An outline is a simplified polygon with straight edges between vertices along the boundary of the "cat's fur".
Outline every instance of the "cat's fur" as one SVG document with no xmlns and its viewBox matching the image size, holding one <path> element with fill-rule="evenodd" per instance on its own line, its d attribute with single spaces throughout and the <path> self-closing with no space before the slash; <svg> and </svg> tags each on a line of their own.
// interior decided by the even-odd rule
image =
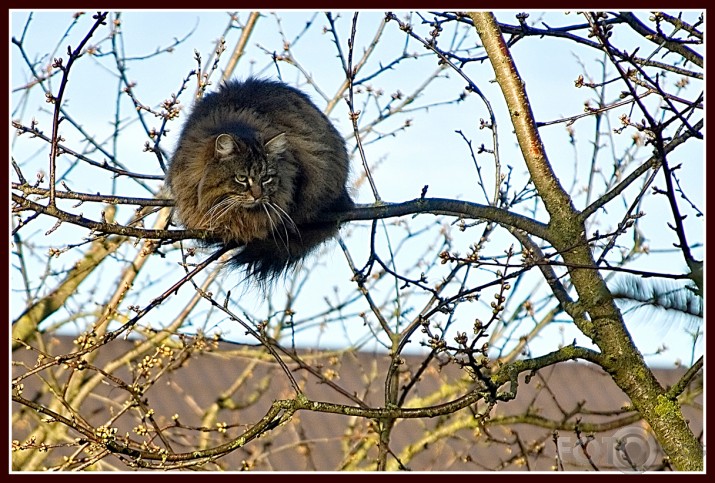
<svg viewBox="0 0 715 483">
<path fill-rule="evenodd" d="M 184 125 L 167 173 L 167 183 L 175 200 L 178 218 L 185 227 L 193 229 L 211 229 L 216 235 L 215 243 L 236 243 L 244 247 L 232 258 L 233 264 L 245 268 L 248 275 L 264 281 L 284 272 L 337 233 L 338 223 L 315 223 L 322 214 L 347 210 L 354 205 L 345 187 L 350 166 L 344 140 L 326 117 L 304 93 L 281 82 L 250 78 L 244 81 L 230 81 L 198 101 Z"/>
</svg>

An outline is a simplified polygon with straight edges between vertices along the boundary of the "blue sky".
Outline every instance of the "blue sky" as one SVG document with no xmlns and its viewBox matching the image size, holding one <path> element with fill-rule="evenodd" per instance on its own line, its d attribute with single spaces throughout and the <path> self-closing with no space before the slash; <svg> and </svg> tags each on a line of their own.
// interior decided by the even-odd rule
<svg viewBox="0 0 715 483">
<path fill-rule="evenodd" d="M 442 70 L 411 108 L 376 128 L 384 134 L 399 129 L 409 120 L 409 128 L 374 142 L 375 134 L 365 134 L 365 151 L 382 199 L 396 202 L 416 198 L 425 184 L 429 184 L 429 196 L 486 202 L 468 148 L 457 129 L 476 145 L 492 143 L 488 130 L 479 128 L 479 120 L 488 118 L 486 107 L 472 94 L 461 103 L 450 103 L 462 93 L 465 83 L 453 71 Z M 127 59 L 127 76 L 135 83 L 135 95 L 153 108 L 176 92 L 190 70 L 196 68 L 195 51 L 206 62 L 229 22 L 226 11 L 127 11 L 121 15 L 123 49 Z M 323 13 L 281 12 L 275 15 L 266 12 L 259 20 L 235 76 L 254 74 L 277 77 L 303 88 L 321 108 L 336 91 L 345 76 L 330 37 L 321 28 L 328 23 Z M 107 140 L 106 146 L 131 169 L 144 173 L 161 174 L 156 158 L 142 149 L 147 138 L 138 122 L 127 122 L 120 144 L 111 142 L 115 112 L 122 121 L 135 117 L 127 97 L 117 102 L 118 85 L 108 40 L 101 41 L 100 55 L 81 59 L 73 69 L 65 102 L 75 121 L 98 140 Z M 512 51 L 538 121 L 549 121 L 581 113 L 592 92 L 574 87 L 574 81 L 584 69 L 598 81 L 601 57 L 591 49 L 552 39 L 528 39 L 517 44 Z M 48 58 L 66 55 L 66 45 L 77 45 L 91 23 L 90 15 L 81 16 L 66 38 L 61 39 L 72 22 L 72 11 L 36 12 L 28 25 L 28 11 L 11 12 L 11 35 L 18 38 L 27 24 L 23 47 L 40 68 L 48 63 Z M 592 147 L 593 118 L 584 118 L 573 125 L 576 143 L 572 146 L 563 123 L 540 129 L 550 160 L 565 187 L 572 193 L 576 207 L 583 208 Z M 653 311 L 637 311 L 626 319 L 643 354 L 654 354 L 664 342 L 670 350 L 662 354 L 646 356 L 651 363 L 663 365 L 692 359 L 692 341 L 680 323 L 652 325 Z M 627 266 L 631 268 L 662 272 L 685 272 L 682 256 L 672 250 L 673 237 L 662 219 L 671 215 L 663 197 L 649 196 L 642 208 L 647 214 L 640 222 L 652 252 Z M 320 313 L 315 300 L 343 296 L 353 288 L 348 282 L 351 274 L 341 250 L 333 243 L 315 264 L 302 293 L 298 311 L 302 314 Z M 470 63 L 465 70 L 489 99 L 499 119 L 500 153 L 503 165 L 511 167 L 515 186 L 526 184 L 526 170 L 513 137 L 501 94 L 486 63 Z M 399 90 L 405 94 L 417 88 L 431 72 L 437 72 L 437 62 L 419 45 L 411 41 L 406 49 L 417 54 L 367 84 L 384 92 L 381 102 Z M 67 183 L 79 191 L 115 192 L 131 196 L 152 196 L 147 189 L 136 183 L 97 174 L 96 170 L 67 162 Z M 702 210 L 704 206 L 704 145 L 690 142 L 672 162 L 683 162 L 680 178 L 689 197 Z M 367 337 L 358 320 L 354 327 L 319 325 L 296 336 L 299 342 L 331 347 Z M 41 129 L 49 129 L 48 107 L 36 88 L 28 99 L 16 92 L 9 95 L 13 119 L 38 119 Z M 386 26 L 378 51 L 363 72 L 367 75 L 401 54 L 406 37 L 393 23 Z M 177 265 L 165 262 L 146 273 L 139 296 L 126 302 L 143 305 L 167 287 L 160 281 L 181 276 Z M 566 321 L 549 326 L 530 346 L 535 355 L 577 338 L 581 344 L 589 343 Z M 48 154 L 24 138 L 11 141 L 12 154 L 29 173 L 44 169 Z M 235 274 L 224 274 L 224 287 L 242 293 L 236 309 L 260 315 L 274 310 L 254 291 L 242 291 Z M 368 47 L 384 16 L 382 12 L 363 12 L 358 19 L 356 56 Z M 321 91 L 312 88 L 293 64 L 272 62 L 271 52 L 282 53 L 284 37 L 293 41 L 311 18 L 314 25 L 291 46 L 291 52 Z M 355 260 L 365 260 L 368 223 L 357 223 L 342 231 Z M 228 337 L 240 338 L 241 330 L 235 330 L 204 307 L 193 326 L 207 330 L 219 329 Z M 612 158 L 626 152 L 630 136 L 621 136 L 599 154 L 598 163 L 603 174 L 612 169 Z M 15 47 L 10 45 L 10 86 L 14 89 L 28 82 L 28 70 Z M 591 228 L 606 231 L 619 221 L 625 204 L 614 200 L 605 213 L 598 214 Z M 529 21 L 539 19 L 553 26 L 583 22 L 577 15 L 554 12 L 532 13 Z M 341 101 L 329 116 L 353 146 L 346 104 Z M 194 289 L 187 286 L 180 292 L 174 308 L 170 304 L 147 317 L 146 323 L 158 324 Z M 48 244 L 63 244 L 77 239 L 77 229 L 62 224 Z M 692 243 L 704 242 L 703 223 L 692 215 L 686 221 Z M 426 236 L 410 242 L 397 261 L 408 264 L 425 244 Z M 500 256 L 513 241 L 502 232 L 488 246 L 489 255 Z M 345 49 L 352 13 L 343 11 L 336 24 Z M 416 229 L 440 223 L 447 227 L 454 220 L 424 216 L 411 221 Z M 241 31 L 234 28 L 226 33 L 226 49 L 220 65 L 224 67 Z M 181 118 L 171 126 L 164 148 L 170 153 L 178 135 Z M 372 202 L 370 189 L 364 184 L 353 190 L 357 201 Z M 360 179 L 363 164 L 357 155 L 353 156 L 352 181 Z M 20 293 L 12 293 L 11 316 L 23 309 Z M 113 279 L 113 273 L 97 273 L 97 292 L 111 292 L 98 281 Z M 529 277 L 520 288 L 525 293 L 538 288 L 538 277 Z M 363 122 L 375 115 L 373 100 L 362 106 Z M 70 145 L 83 137 L 68 127 L 63 133 Z M 465 321 L 471 320 L 485 309 L 481 306 L 460 314 Z M 42 233 L 54 224 L 51 220 L 36 221 L 35 233 Z M 484 162 L 481 174 L 487 179 L 494 174 L 493 163 Z M 514 24 L 514 12 L 497 12 L 498 19 Z M 474 46 L 476 37 L 459 39 L 457 34 L 448 40 Z M 402 235 L 392 221 L 385 222 L 396 241 Z M 469 236 L 455 233 L 455 243 L 469 246 Z M 56 263 L 67 266 L 75 261 L 71 251 Z M 118 220 L 130 217 L 132 208 L 119 208 Z M 98 216 L 99 207 L 83 206 L 84 214 Z M 690 85 L 682 95 L 693 96 L 702 86 Z M 190 34 L 169 52 L 151 56 Z M 192 87 L 181 101 L 189 109 Z M 161 182 L 146 182 L 149 189 L 158 190 Z M 642 161 L 648 157 L 647 149 L 635 154 Z M 618 126 L 616 114 L 610 116 L 611 129 Z M 387 287 L 382 295 L 387 301 L 393 293 Z M 11 272 L 11 286 L 16 286 L 16 272 Z M 618 92 L 616 85 L 609 92 L 609 100 Z M 248 13 L 239 12 L 239 19 L 244 22 Z M 106 37 L 106 31 L 95 36 L 97 41 Z M 48 84 L 57 89 L 58 77 Z M 87 145 L 87 155 L 98 156 Z M 43 58 L 55 45 L 57 51 Z M 541 211 L 536 218 L 548 220 Z M 131 248 L 122 255 L 131 258 Z M 701 247 L 694 252 L 702 259 Z M 699 343 L 696 354 L 704 349 Z"/>
</svg>

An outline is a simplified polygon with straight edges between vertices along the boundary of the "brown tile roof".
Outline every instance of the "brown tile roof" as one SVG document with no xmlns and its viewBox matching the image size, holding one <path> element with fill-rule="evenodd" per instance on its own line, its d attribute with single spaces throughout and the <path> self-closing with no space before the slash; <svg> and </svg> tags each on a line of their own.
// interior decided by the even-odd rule
<svg viewBox="0 0 715 483">
<path fill-rule="evenodd" d="M 469 407 L 448 418 L 398 420 L 391 435 L 390 450 L 412 471 L 552 470 L 556 464 L 557 445 L 563 470 L 592 470 L 572 429 L 561 429 L 555 444 L 553 430 L 541 423 L 547 420 L 575 423 L 579 416 L 583 425 L 608 422 L 634 413 L 616 414 L 629 400 L 599 367 L 575 362 L 542 369 L 527 382 L 522 374 L 516 400 L 497 404 L 482 427 Z M 174 414 L 186 429 L 172 428 L 163 431 L 174 452 L 194 451 L 203 437 L 213 446 L 227 442 L 261 419 L 275 399 L 294 397 L 287 376 L 272 359 L 249 348 L 221 343 L 215 349 L 192 352 L 190 357 L 171 371 L 159 364 L 149 369 L 149 379 L 166 370 L 143 395 L 159 427 L 174 426 Z M 377 451 L 374 445 L 363 446 L 364 441 L 374 438 L 374 421 L 341 415 L 299 411 L 286 424 L 200 469 L 240 470 L 244 464 L 256 471 L 331 471 L 346 468 L 371 469 Z M 330 354 L 301 351 L 301 357 L 349 393 L 353 393 L 372 406 L 384 406 L 384 375 L 390 359 L 384 354 L 356 353 Z M 663 458 L 659 448 L 642 422 L 635 422 L 624 427 L 594 434 L 584 430 L 581 436 L 595 465 L 602 470 L 622 470 L 625 463 L 615 450 L 618 438 L 625 438 L 631 459 L 657 468 Z M 441 367 L 433 361 L 409 394 L 406 407 L 429 406 L 453 400 L 472 386 L 459 368 L 452 364 Z M 93 425 L 106 424 L 128 399 L 128 393 L 106 378 L 75 411 Z M 284 358 L 306 396 L 312 400 L 355 405 L 349 398 Z M 133 432 L 142 422 L 137 409 L 131 409 L 111 422 L 121 436 L 128 432 L 136 442 L 151 438 Z M 32 412 L 19 413 L 20 406 L 14 403 L 13 438 L 22 442 L 38 419 Z M 94 364 L 97 368 L 133 349 L 133 342 L 117 340 L 104 347 Z M 684 413 L 696 434 L 702 432 L 702 395 L 698 395 L 694 405 L 684 406 Z M 36 353 L 23 350 L 15 352 L 13 359 L 28 366 L 13 365 L 13 378 L 25 372 L 35 363 Z M 128 384 L 148 380 L 137 376 L 137 357 L 132 368 L 125 364 L 111 373 Z M 203 421 L 222 393 L 234 385 L 238 387 L 218 410 L 216 420 Z M 675 383 L 684 370 L 655 370 L 656 376 L 664 386 Z M 402 385 L 424 359 L 413 355 L 404 359 Z M 41 381 L 34 375 L 24 380 L 23 396 L 32 399 Z M 47 351 L 55 355 L 72 351 L 71 340 L 63 338 Z M 71 454 L 71 449 L 50 451 L 44 465 L 54 465 L 63 454 Z M 115 457 L 108 457 L 104 469 L 131 469 Z M 227 423 L 226 433 L 201 431 L 197 428 L 204 425 L 214 429 L 217 421 Z M 74 375 L 94 376 L 94 370 L 88 369 Z M 57 376 L 59 387 L 69 371 Z M 485 403 L 478 403 L 476 411 L 485 411 Z M 47 379 L 47 371 L 38 373 Z M 174 356 L 183 354 L 177 349 Z"/>
</svg>

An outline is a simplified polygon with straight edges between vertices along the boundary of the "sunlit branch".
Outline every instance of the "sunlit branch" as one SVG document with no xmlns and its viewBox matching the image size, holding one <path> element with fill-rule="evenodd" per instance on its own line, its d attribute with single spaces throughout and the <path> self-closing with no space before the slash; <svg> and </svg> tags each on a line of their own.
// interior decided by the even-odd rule
<svg viewBox="0 0 715 483">
<path fill-rule="evenodd" d="M 659 156 L 654 155 L 628 175 L 618 185 L 595 201 L 581 212 L 580 216 L 583 221 L 588 218 L 600 208 L 615 198 L 629 186 L 638 178 L 650 169 L 659 167 L 660 163 Z M 677 147 L 694 136 L 693 131 L 688 130 L 673 139 L 663 147 L 664 153 L 670 153 Z M 693 126 L 694 131 L 699 132 L 704 127 L 704 121 L 701 120 Z"/>
</svg>

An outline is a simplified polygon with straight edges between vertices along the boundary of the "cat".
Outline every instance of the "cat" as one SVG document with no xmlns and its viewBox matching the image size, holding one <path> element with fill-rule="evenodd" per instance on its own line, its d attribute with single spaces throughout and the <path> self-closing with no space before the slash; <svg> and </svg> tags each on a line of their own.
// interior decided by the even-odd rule
<svg viewBox="0 0 715 483">
<path fill-rule="evenodd" d="M 242 81 L 234 80 L 222 84 L 218 91 L 207 94 L 197 102 L 182 128 L 175 151 L 170 161 L 166 179 L 179 220 L 186 228 L 212 230 L 216 237 L 206 243 L 242 246 L 229 264 L 244 269 L 247 275 L 261 282 L 270 281 L 294 267 L 316 248 L 336 235 L 339 227 L 337 222 L 317 222 L 322 214 L 349 210 L 354 204 L 346 188 L 349 172 L 349 160 L 344 139 L 328 119 L 303 92 L 282 82 L 251 77 Z"/>
</svg>

